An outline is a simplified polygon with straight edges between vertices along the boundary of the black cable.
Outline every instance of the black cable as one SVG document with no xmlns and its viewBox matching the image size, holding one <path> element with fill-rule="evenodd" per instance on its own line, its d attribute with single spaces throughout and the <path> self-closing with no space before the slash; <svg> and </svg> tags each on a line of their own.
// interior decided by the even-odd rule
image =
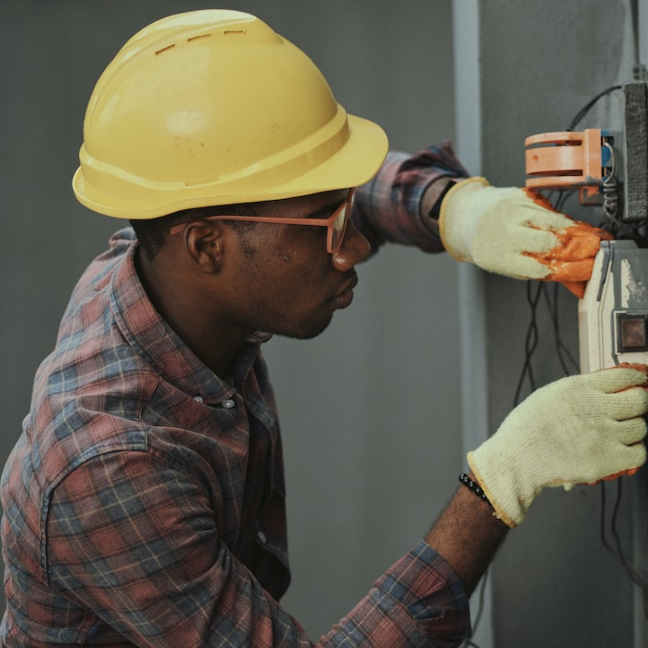
<svg viewBox="0 0 648 648">
<path fill-rule="evenodd" d="M 564 209 L 564 205 L 570 195 L 570 192 L 560 191 L 558 198 L 555 203 L 555 209 L 561 213 Z"/>
<path fill-rule="evenodd" d="M 617 554 L 623 566 L 628 570 L 628 564 L 623 551 L 620 537 L 617 528 L 617 524 L 618 514 L 622 498 L 622 479 L 617 479 L 617 495 L 613 509 L 611 521 L 611 529 L 617 550 Z"/>
<path fill-rule="evenodd" d="M 622 89 L 623 85 L 615 85 L 604 90 L 591 99 L 576 115 L 567 129 L 567 131 L 573 131 L 574 129 L 587 114 L 592 107 L 603 97 L 615 91 Z"/>
<path fill-rule="evenodd" d="M 606 517 L 605 482 L 601 482 L 601 516 L 600 523 L 602 544 L 610 554 L 614 556 L 631 579 L 641 590 L 644 612 L 644 616 L 648 619 L 648 585 L 630 565 L 624 554 L 616 523 L 622 495 L 621 479 L 617 479 L 618 484 L 617 497 L 613 510 L 611 521 L 611 532 L 615 541 L 616 552 L 607 541 L 605 530 Z M 598 94 L 587 103 L 576 115 L 567 129 L 572 132 L 594 105 L 603 97 L 623 88 L 620 84 L 608 88 Z M 635 68 L 635 79 L 640 72 L 643 81 L 648 80 L 646 69 L 639 61 L 637 26 L 638 22 L 637 6 L 636 1 L 632 0 L 634 34 L 636 63 Z M 628 228 L 631 235 L 637 231 L 638 227 L 627 226 L 624 228 L 619 222 L 607 225 L 613 227 L 617 238 L 628 237 Z"/>
<path fill-rule="evenodd" d="M 542 291 L 543 282 L 534 282 L 528 281 L 526 288 L 526 298 L 531 310 L 531 317 L 525 340 L 525 358 L 521 374 L 519 378 L 514 397 L 513 404 L 514 408 L 520 401 L 521 393 L 525 378 L 528 378 L 532 393 L 536 388 L 535 377 L 533 371 L 531 360 L 539 341 L 539 334 L 537 322 L 537 307 Z"/>
<path fill-rule="evenodd" d="M 475 617 L 474 626 L 475 632 L 478 627 L 484 610 L 485 594 L 486 584 L 488 580 L 489 573 L 488 569 L 484 575 L 480 587 L 480 592 L 479 596 L 478 609 L 477 613 Z"/>
<path fill-rule="evenodd" d="M 639 11 L 638 0 L 630 0 L 630 5 L 632 21 L 633 45 L 635 62 L 635 66 L 640 64 L 639 41 Z"/>
<path fill-rule="evenodd" d="M 515 392 L 514 407 L 518 404 L 524 380 L 528 376 L 532 391 L 535 390 L 535 381 L 531 362 L 532 356 L 537 347 L 539 338 L 537 322 L 537 308 L 540 295 L 544 293 L 546 302 L 553 325 L 556 349 L 563 373 L 569 374 L 568 362 L 578 371 L 578 364 L 562 340 L 560 333 L 557 304 L 558 294 L 558 285 L 554 284 L 554 299 L 552 303 L 545 290 L 544 284 L 539 281 L 535 295 L 532 294 L 531 282 L 527 284 L 527 301 L 531 307 L 531 316 L 525 341 L 525 359 Z M 605 481 L 601 481 L 601 508 L 600 527 L 601 541 L 606 550 L 617 560 L 636 586 L 641 589 L 644 612 L 644 616 L 648 619 L 648 584 L 631 566 L 625 556 L 617 526 L 618 515 L 622 498 L 621 479 L 617 479 L 617 497 L 613 508 L 611 520 L 611 532 L 615 545 L 614 549 L 606 538 L 606 500 Z M 623 85 L 614 85 L 600 92 L 584 105 L 573 118 L 567 130 L 572 132 L 600 99 L 623 88 Z M 648 73 L 639 60 L 638 41 L 638 11 L 637 0 L 631 0 L 635 44 L 635 78 L 648 82 Z M 558 191 L 555 199 L 552 193 L 550 201 L 557 211 L 563 211 L 563 206 L 567 198 L 567 192 Z M 616 233 L 618 238 L 628 233 L 619 227 Z"/>
<path fill-rule="evenodd" d="M 477 612 L 475 616 L 475 619 L 472 625 L 473 635 L 477 632 L 482 616 L 484 610 L 486 585 L 490 571 L 486 570 L 480 584 L 480 589 Z M 481 647 L 470 639 L 466 638 L 461 644 L 460 648 L 472 647 L 473 648 L 479 648 Z"/>
<path fill-rule="evenodd" d="M 638 0 L 630 0 L 630 3 L 632 22 L 633 46 L 635 63 L 634 62 L 633 73 L 634 79 L 638 81 L 648 81 L 648 71 L 645 66 L 641 61 L 640 55 L 639 17 L 639 5 Z"/>
<path fill-rule="evenodd" d="M 606 535 L 606 526 L 605 524 L 607 515 L 606 510 L 606 481 L 602 481 L 600 485 L 601 493 L 601 540 L 604 547 L 624 568 L 627 568 L 627 563 L 621 547 L 620 539 L 617 532 L 616 527 L 617 516 L 621 500 L 621 490 L 620 485 L 617 489 L 617 496 L 613 508 L 611 528 L 612 535 L 615 539 L 616 549 L 609 544 Z"/>
<path fill-rule="evenodd" d="M 579 372 L 579 365 L 569 349 L 563 342 L 560 334 L 559 315 L 558 305 L 560 284 L 554 282 L 552 287 L 553 291 L 552 300 L 549 295 L 549 288 L 546 284 L 544 287 L 545 299 L 547 307 L 553 325 L 554 333 L 555 350 L 565 376 L 571 375 L 572 371 Z M 567 366 L 571 363 L 571 369 Z"/>
<path fill-rule="evenodd" d="M 605 549 L 611 554 L 616 557 L 615 553 L 613 549 L 607 541 L 606 534 L 606 485 L 604 481 L 600 483 L 601 501 L 600 531 L 600 534 L 602 543 Z"/>
<path fill-rule="evenodd" d="M 619 533 L 617 524 L 622 498 L 622 479 L 616 479 L 617 495 L 613 506 L 610 524 L 610 532 L 614 541 L 613 548 L 606 537 L 606 481 L 601 481 L 601 512 L 600 525 L 601 541 L 606 550 L 615 558 L 632 581 L 641 591 L 644 615 L 648 620 L 648 584 L 632 566 L 625 555 Z M 547 307 L 553 324 L 556 349 L 564 374 L 569 375 L 566 359 L 575 367 L 578 372 L 578 364 L 562 341 L 560 334 L 557 303 L 559 286 L 555 282 L 554 287 L 554 303 L 546 296 Z M 553 205 L 557 211 L 562 211 L 561 207 L 564 202 L 564 192 L 560 192 Z M 566 360 L 563 356 L 564 352 Z"/>
<path fill-rule="evenodd" d="M 536 389 L 532 363 L 532 357 L 539 343 L 539 331 L 537 319 L 539 299 L 543 296 L 553 325 L 556 350 L 563 372 L 569 376 L 568 362 L 578 371 L 578 364 L 561 338 L 558 314 L 558 293 L 559 287 L 556 282 L 553 287 L 553 302 L 550 296 L 545 282 L 527 282 L 527 301 L 531 310 L 531 316 L 525 340 L 525 359 L 515 392 L 514 407 L 518 404 L 524 380 L 528 377 L 532 391 Z M 606 550 L 612 555 L 633 582 L 641 590 L 644 615 L 648 620 L 648 584 L 632 566 L 625 556 L 617 523 L 622 497 L 622 479 L 617 479 L 617 496 L 612 511 L 610 530 L 614 543 L 614 548 L 606 538 L 606 498 L 605 481 L 601 481 L 601 512 L 600 525 L 601 541 Z M 558 205 L 564 201 L 564 192 L 560 192 L 553 205 Z M 474 646 L 472 642 L 463 645 Z"/>
<path fill-rule="evenodd" d="M 615 542 L 616 549 L 611 546 L 607 539 L 605 526 L 606 518 L 606 482 L 602 481 L 600 485 L 601 499 L 601 510 L 600 527 L 601 541 L 604 547 L 610 554 L 620 565 L 632 581 L 641 590 L 644 616 L 648 620 L 648 584 L 636 570 L 630 564 L 625 555 L 617 527 L 618 515 L 622 499 L 622 478 L 616 479 L 617 489 L 617 494 L 612 512 L 610 529 Z"/>
</svg>

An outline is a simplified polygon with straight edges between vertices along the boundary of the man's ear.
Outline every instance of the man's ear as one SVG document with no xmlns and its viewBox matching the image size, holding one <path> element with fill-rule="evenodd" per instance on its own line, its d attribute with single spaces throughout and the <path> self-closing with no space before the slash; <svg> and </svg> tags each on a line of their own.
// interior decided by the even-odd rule
<svg viewBox="0 0 648 648">
<path fill-rule="evenodd" d="M 223 262 L 228 230 L 220 223 L 216 221 L 212 222 L 197 220 L 188 224 L 184 232 L 184 244 L 187 251 L 199 269 L 206 274 L 214 274 L 220 272 Z"/>
</svg>

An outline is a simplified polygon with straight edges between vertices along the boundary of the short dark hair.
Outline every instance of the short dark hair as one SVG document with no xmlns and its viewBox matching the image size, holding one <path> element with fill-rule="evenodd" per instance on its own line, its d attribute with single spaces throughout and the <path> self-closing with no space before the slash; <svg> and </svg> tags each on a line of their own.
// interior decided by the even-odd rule
<svg viewBox="0 0 648 648">
<path fill-rule="evenodd" d="M 200 207 L 183 210 L 164 216 L 150 219 L 131 219 L 130 223 L 134 230 L 141 249 L 148 259 L 152 261 L 162 248 L 171 228 L 175 225 L 217 215 L 240 215 L 251 216 L 258 215 L 258 203 Z M 231 226 L 241 232 L 246 231 L 257 225 L 251 221 L 231 221 Z"/>
</svg>

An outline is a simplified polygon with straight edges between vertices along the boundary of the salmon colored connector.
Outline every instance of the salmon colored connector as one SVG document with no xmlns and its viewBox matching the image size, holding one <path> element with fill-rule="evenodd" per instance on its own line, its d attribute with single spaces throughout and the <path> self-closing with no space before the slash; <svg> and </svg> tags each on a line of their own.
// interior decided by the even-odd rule
<svg viewBox="0 0 648 648">
<path fill-rule="evenodd" d="M 602 146 L 601 129 L 588 129 L 582 132 L 556 132 L 530 136 L 525 140 L 526 186 L 533 189 L 553 189 L 560 190 L 580 188 L 581 194 L 581 203 L 588 204 L 598 193 L 603 177 Z"/>
</svg>

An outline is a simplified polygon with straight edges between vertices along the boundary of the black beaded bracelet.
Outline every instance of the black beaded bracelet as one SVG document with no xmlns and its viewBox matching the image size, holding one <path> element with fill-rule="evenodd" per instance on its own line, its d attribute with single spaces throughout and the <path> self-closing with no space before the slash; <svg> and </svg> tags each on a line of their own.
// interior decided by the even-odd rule
<svg viewBox="0 0 648 648">
<path fill-rule="evenodd" d="M 470 478 L 466 473 L 461 473 L 459 476 L 459 481 L 464 485 L 471 491 L 482 499 L 486 502 L 490 504 L 490 502 L 487 497 L 480 485 L 475 481 Z"/>
</svg>

